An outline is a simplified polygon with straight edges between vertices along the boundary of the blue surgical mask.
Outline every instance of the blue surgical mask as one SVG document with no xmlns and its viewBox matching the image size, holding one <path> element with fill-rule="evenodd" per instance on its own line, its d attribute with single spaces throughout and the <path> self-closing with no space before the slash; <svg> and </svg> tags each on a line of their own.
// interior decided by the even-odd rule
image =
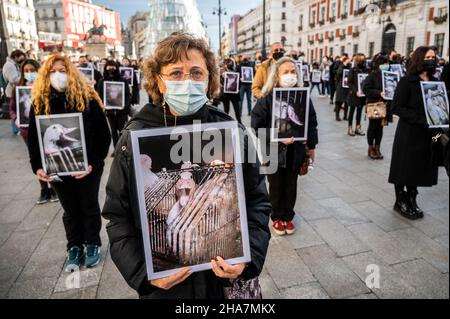
<svg viewBox="0 0 450 319">
<path fill-rule="evenodd" d="M 194 114 L 203 107 L 208 100 L 207 96 L 205 92 L 208 85 L 208 81 L 194 81 L 190 80 L 180 81 L 173 81 L 165 80 L 166 89 L 165 100 L 171 109 L 180 116 L 186 116 Z"/>
<path fill-rule="evenodd" d="M 380 67 L 379 67 L 381 71 L 389 71 L 390 69 L 390 65 L 380 65 Z"/>
<path fill-rule="evenodd" d="M 33 82 L 35 81 L 37 77 L 37 73 L 35 72 L 26 72 L 25 74 L 24 72 L 24 77 L 27 82 Z"/>
</svg>

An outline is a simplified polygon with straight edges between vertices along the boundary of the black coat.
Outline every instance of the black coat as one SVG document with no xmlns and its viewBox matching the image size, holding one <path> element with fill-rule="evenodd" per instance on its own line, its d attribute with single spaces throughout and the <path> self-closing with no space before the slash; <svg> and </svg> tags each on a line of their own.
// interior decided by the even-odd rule
<svg viewBox="0 0 450 319">
<path fill-rule="evenodd" d="M 130 121 L 127 127 L 123 132 L 117 146 L 115 155 L 106 189 L 107 196 L 102 215 L 108 220 L 107 231 L 110 242 L 110 252 L 113 261 L 129 285 L 141 295 L 150 298 L 223 298 L 223 288 L 228 280 L 222 280 L 215 276 L 212 271 L 205 271 L 192 274 L 188 279 L 167 291 L 160 289 L 149 284 L 147 276 L 136 187 L 130 136 L 130 129 L 139 129 L 164 127 L 164 121 L 163 108 L 159 105 L 148 104 Z M 266 188 L 265 179 L 259 172 L 259 164 L 250 164 L 246 161 L 243 165 L 244 182 L 251 255 L 251 261 L 241 275 L 246 279 L 254 278 L 259 275 L 262 270 L 266 255 L 270 238 L 270 232 L 268 226 L 271 207 Z M 192 124 L 194 120 L 200 120 L 204 123 L 209 123 L 233 120 L 228 115 L 213 107 L 205 106 L 194 115 L 176 118 L 177 125 L 185 125 Z M 167 113 L 167 124 L 173 127 L 175 120 L 173 116 Z M 244 143 L 244 147 L 251 147 L 249 143 Z"/>
<path fill-rule="evenodd" d="M 251 126 L 255 131 L 258 136 L 258 129 L 265 128 L 266 130 L 266 140 L 262 142 L 266 142 L 266 149 L 269 150 L 271 142 L 270 139 L 270 129 L 272 125 L 272 109 L 273 97 L 271 93 L 269 95 L 258 100 L 252 111 L 251 118 Z M 304 160 L 306 153 L 305 143 L 297 141 L 291 145 L 287 146 L 282 143 L 278 143 L 278 166 L 286 168 L 286 163 L 293 163 L 292 171 L 299 172 L 301 166 Z M 307 145 L 309 149 L 315 149 L 318 142 L 318 132 L 317 128 L 318 126 L 316 114 L 312 101 L 310 99 L 309 117 L 307 137 Z M 295 152 L 289 152 L 289 154 L 293 154 L 294 159 L 287 159 L 288 147 L 293 147 Z"/>
<path fill-rule="evenodd" d="M 122 113 L 127 114 L 131 114 L 131 95 L 130 88 L 127 82 L 127 81 L 120 77 L 120 78 L 116 79 L 112 79 L 102 78 L 99 82 L 98 89 L 97 87 L 97 92 L 104 103 L 105 103 L 104 96 L 104 82 L 107 81 L 121 82 L 125 84 L 124 86 L 125 90 L 125 106 L 123 110 L 106 110 L 107 115 L 119 114 Z"/>
<path fill-rule="evenodd" d="M 108 124 L 103 110 L 95 100 L 91 100 L 86 110 L 82 114 L 86 145 L 88 164 L 92 166 L 94 171 L 104 167 L 104 161 L 108 152 L 111 140 Z M 38 170 L 43 168 L 41 158 L 35 116 L 34 107 L 31 107 L 30 116 L 30 120 L 28 136 L 28 147 L 31 165 L 34 173 Z M 65 93 L 58 93 L 52 89 L 50 96 L 50 104 L 51 114 L 77 113 L 77 111 L 66 109 L 66 102 Z"/>
<path fill-rule="evenodd" d="M 432 137 L 436 134 L 436 130 L 429 129 L 426 119 L 420 84 L 420 77 L 416 75 L 402 77 L 397 87 L 392 105 L 392 110 L 394 114 L 398 115 L 400 119 L 397 128 L 394 141 L 392 155 L 389 179 L 389 183 L 400 185 L 413 186 L 420 186 L 424 187 L 429 186 L 436 185 L 438 181 L 438 166 L 433 157 L 433 152 Z"/>
<path fill-rule="evenodd" d="M 364 106 L 365 102 L 365 98 L 363 97 L 359 97 L 357 96 L 358 88 L 358 74 L 368 74 L 367 70 L 363 67 L 356 66 L 352 68 L 351 68 L 349 72 L 348 81 L 349 87 L 348 100 L 348 104 L 351 106 Z"/>
<path fill-rule="evenodd" d="M 363 84 L 363 91 L 366 96 L 366 103 L 369 104 L 369 103 L 384 102 L 386 103 L 387 118 L 387 122 L 393 122 L 392 105 L 392 101 L 388 100 L 387 101 L 382 98 L 381 94 L 383 90 L 382 85 L 382 74 L 379 69 L 371 72 L 366 79 Z"/>
<path fill-rule="evenodd" d="M 346 69 L 350 69 L 350 65 L 349 63 L 346 67 L 342 64 L 341 64 L 338 69 L 336 75 L 336 92 L 335 101 L 338 103 L 342 103 L 347 102 L 349 90 L 349 88 L 345 88 L 342 86 L 343 82 L 343 70 Z"/>
</svg>

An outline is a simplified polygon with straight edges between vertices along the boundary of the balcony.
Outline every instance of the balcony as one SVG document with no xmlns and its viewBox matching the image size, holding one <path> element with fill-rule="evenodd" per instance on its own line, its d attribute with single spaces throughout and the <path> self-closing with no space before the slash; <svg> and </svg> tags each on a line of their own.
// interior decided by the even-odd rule
<svg viewBox="0 0 450 319">
<path fill-rule="evenodd" d="M 314 44 L 314 40 L 312 39 L 310 39 L 309 42 L 310 45 L 313 45 Z"/>
<path fill-rule="evenodd" d="M 359 31 L 356 31 L 352 33 L 352 35 L 354 38 L 359 37 L 360 33 Z"/>
<path fill-rule="evenodd" d="M 346 35 L 345 34 L 341 34 L 339 37 L 340 40 L 344 40 L 346 37 Z"/>
<path fill-rule="evenodd" d="M 315 23 L 313 22 L 308 25 L 312 28 L 316 27 L 315 26 Z"/>
<path fill-rule="evenodd" d="M 342 15 L 341 13 L 341 18 L 342 20 L 347 19 L 348 15 L 347 13 L 343 13 Z"/>
<path fill-rule="evenodd" d="M 328 38 L 329 42 L 330 42 L 334 41 L 334 37 L 335 39 L 334 35 L 330 35 Z"/>
<path fill-rule="evenodd" d="M 336 17 L 334 17 L 336 16 L 330 17 L 330 21 L 329 19 L 330 23 L 334 23 L 336 21 Z"/>
<path fill-rule="evenodd" d="M 434 23 L 438 25 L 442 24 L 446 22 L 448 18 L 448 14 L 445 14 L 439 17 L 434 17 L 433 19 Z"/>
<path fill-rule="evenodd" d="M 322 26 L 326 23 L 325 22 L 324 20 L 320 20 L 319 23 L 320 26 Z"/>
<path fill-rule="evenodd" d="M 301 26 L 299 26 L 298 29 L 298 31 L 303 31 L 303 27 Z"/>
<path fill-rule="evenodd" d="M 324 41 L 324 39 L 322 35 L 321 37 L 319 37 L 318 41 L 319 43 L 323 43 Z"/>
</svg>

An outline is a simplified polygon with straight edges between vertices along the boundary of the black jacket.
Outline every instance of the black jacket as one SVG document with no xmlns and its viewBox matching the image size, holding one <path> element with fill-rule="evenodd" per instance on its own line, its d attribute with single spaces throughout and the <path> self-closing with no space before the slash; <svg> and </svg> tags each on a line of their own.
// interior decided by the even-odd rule
<svg viewBox="0 0 450 319">
<path fill-rule="evenodd" d="M 339 67 L 342 63 L 342 62 L 336 60 L 336 61 L 333 62 L 330 68 L 330 85 L 335 88 L 337 85 L 337 74 Z"/>
<path fill-rule="evenodd" d="M 106 119 L 105 114 L 102 109 L 95 100 L 92 100 L 84 112 L 82 113 L 88 163 L 95 170 L 104 166 L 104 161 L 108 152 L 111 140 L 109 128 Z M 31 107 L 30 116 L 30 120 L 28 138 L 28 146 L 31 166 L 34 173 L 39 169 L 43 168 L 41 159 L 35 118 L 34 107 Z M 58 93 L 52 89 L 50 96 L 50 104 L 51 114 L 77 113 L 76 111 L 65 108 L 66 102 L 65 93 Z"/>
<path fill-rule="evenodd" d="M 338 103 L 342 103 L 347 102 L 349 90 L 349 88 L 345 88 L 342 86 L 343 82 L 343 70 L 346 69 L 350 70 L 350 65 L 349 63 L 346 67 L 342 62 L 338 69 L 336 75 L 336 92 L 335 101 Z"/>
<path fill-rule="evenodd" d="M 123 132 L 116 149 L 121 151 L 116 152 L 106 189 L 106 200 L 102 214 L 109 222 L 107 226 L 107 231 L 111 245 L 110 250 L 111 256 L 115 264 L 129 285 L 141 295 L 151 298 L 223 298 L 223 288 L 228 281 L 221 280 L 210 271 L 194 273 L 187 280 L 167 291 L 162 290 L 149 284 L 146 269 L 138 203 L 131 148 L 130 129 L 138 129 L 164 127 L 164 118 L 162 106 L 148 104 L 129 122 L 128 126 Z M 243 166 L 244 182 L 249 230 L 251 257 L 251 262 L 242 274 L 245 279 L 257 277 L 262 270 L 266 255 L 270 237 L 270 232 L 268 226 L 271 207 L 268 197 L 264 177 L 259 174 L 259 165 L 246 163 Z M 177 118 L 177 125 L 185 125 L 192 124 L 194 120 L 200 120 L 205 123 L 233 120 L 229 116 L 215 108 L 205 106 L 194 115 Z M 175 120 L 173 116 L 167 113 L 167 124 L 173 127 Z"/>
<path fill-rule="evenodd" d="M 415 186 L 429 186 L 436 185 L 438 181 L 438 164 L 433 157 L 435 151 L 432 142 L 432 136 L 436 135 L 436 130 L 429 129 L 426 119 L 420 83 L 421 78 L 417 75 L 403 77 L 400 81 L 396 90 L 392 105 L 392 112 L 400 117 L 396 132 L 393 147 L 389 179 L 389 183 L 400 185 Z"/>
<path fill-rule="evenodd" d="M 273 95 L 270 94 L 265 97 L 258 100 L 252 111 L 251 118 L 251 127 L 256 131 L 256 135 L 258 135 L 258 129 L 266 128 L 266 140 L 264 141 L 268 150 L 270 149 L 271 139 L 270 131 L 272 120 L 272 111 Z M 306 153 L 305 144 L 298 141 L 288 146 L 278 142 L 278 167 L 286 167 L 286 162 L 294 163 L 292 169 L 294 171 L 299 171 L 301 165 L 302 165 Z M 309 149 L 315 149 L 318 142 L 318 132 L 317 128 L 318 126 L 316 114 L 312 101 L 310 99 L 309 112 L 309 117 L 307 137 L 307 145 Z M 295 152 L 288 152 L 294 154 L 294 159 L 291 161 L 287 159 L 288 147 L 293 147 Z"/>
<path fill-rule="evenodd" d="M 123 110 L 106 110 L 106 114 L 109 115 L 116 114 L 120 113 L 131 114 L 131 97 L 130 88 L 126 81 L 122 78 L 116 79 L 111 79 L 102 78 L 99 82 L 99 84 L 97 90 L 98 93 L 103 102 L 104 103 L 105 103 L 104 96 L 104 83 L 105 81 L 109 81 L 120 82 L 125 83 L 124 88 L 125 86 L 125 106 Z"/>
<path fill-rule="evenodd" d="M 348 103 L 351 106 L 363 106 L 365 103 L 365 98 L 363 97 L 359 97 L 357 96 L 358 88 L 358 74 L 366 74 L 368 73 L 365 67 L 356 66 L 352 68 L 351 68 L 349 72 L 348 79 L 349 88 Z"/>
</svg>

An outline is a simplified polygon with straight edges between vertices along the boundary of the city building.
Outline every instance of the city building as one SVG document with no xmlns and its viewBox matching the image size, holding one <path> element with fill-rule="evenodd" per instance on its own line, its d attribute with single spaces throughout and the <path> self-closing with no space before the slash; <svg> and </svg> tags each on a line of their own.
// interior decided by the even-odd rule
<svg viewBox="0 0 450 319">
<path fill-rule="evenodd" d="M 32 50 L 33 51 L 37 51 L 38 45 L 38 38 L 35 19 L 35 12 L 33 0 L 4 0 L 0 2 L 0 41 L 1 55 L 0 59 L 2 63 L 5 61 L 7 55 L 15 49 L 20 49 L 24 51 Z"/>
<path fill-rule="evenodd" d="M 371 57 L 381 51 L 389 52 L 394 49 L 403 55 L 407 55 L 420 45 L 437 45 L 440 55 L 448 59 L 448 1 L 442 0 L 391 0 L 387 1 L 341 0 L 312 1 L 307 0 L 293 0 L 294 10 L 298 15 L 296 23 L 297 29 L 292 39 L 298 39 L 297 49 L 306 53 L 309 62 L 321 60 L 324 55 L 329 55 L 333 56 L 344 53 L 351 55 L 361 52 Z"/>
<path fill-rule="evenodd" d="M 149 4 L 148 23 L 146 35 L 146 43 L 144 53 L 146 56 L 151 55 L 159 42 L 174 32 L 181 31 L 188 32 L 209 42 L 209 37 L 208 37 L 205 29 L 205 25 L 198 9 L 197 2 L 196 0 L 150 0 Z"/>
<path fill-rule="evenodd" d="M 126 30 L 130 40 L 127 47 L 124 42 L 124 46 L 126 47 L 125 52 L 127 56 L 134 58 L 138 58 L 143 57 L 145 45 L 146 37 L 147 17 L 148 19 L 149 12 L 138 11 L 132 16 L 128 19 L 127 26 Z"/>
<path fill-rule="evenodd" d="M 101 39 L 108 45 L 108 51 L 115 55 L 123 55 L 124 51 L 121 42 L 120 14 L 105 7 L 93 4 L 91 0 L 35 0 L 37 28 L 39 37 L 39 45 L 42 55 L 57 49 L 64 50 L 74 56 L 81 55 L 84 51 L 86 35 L 93 26 L 102 27 L 104 31 L 104 35 Z"/>
</svg>

